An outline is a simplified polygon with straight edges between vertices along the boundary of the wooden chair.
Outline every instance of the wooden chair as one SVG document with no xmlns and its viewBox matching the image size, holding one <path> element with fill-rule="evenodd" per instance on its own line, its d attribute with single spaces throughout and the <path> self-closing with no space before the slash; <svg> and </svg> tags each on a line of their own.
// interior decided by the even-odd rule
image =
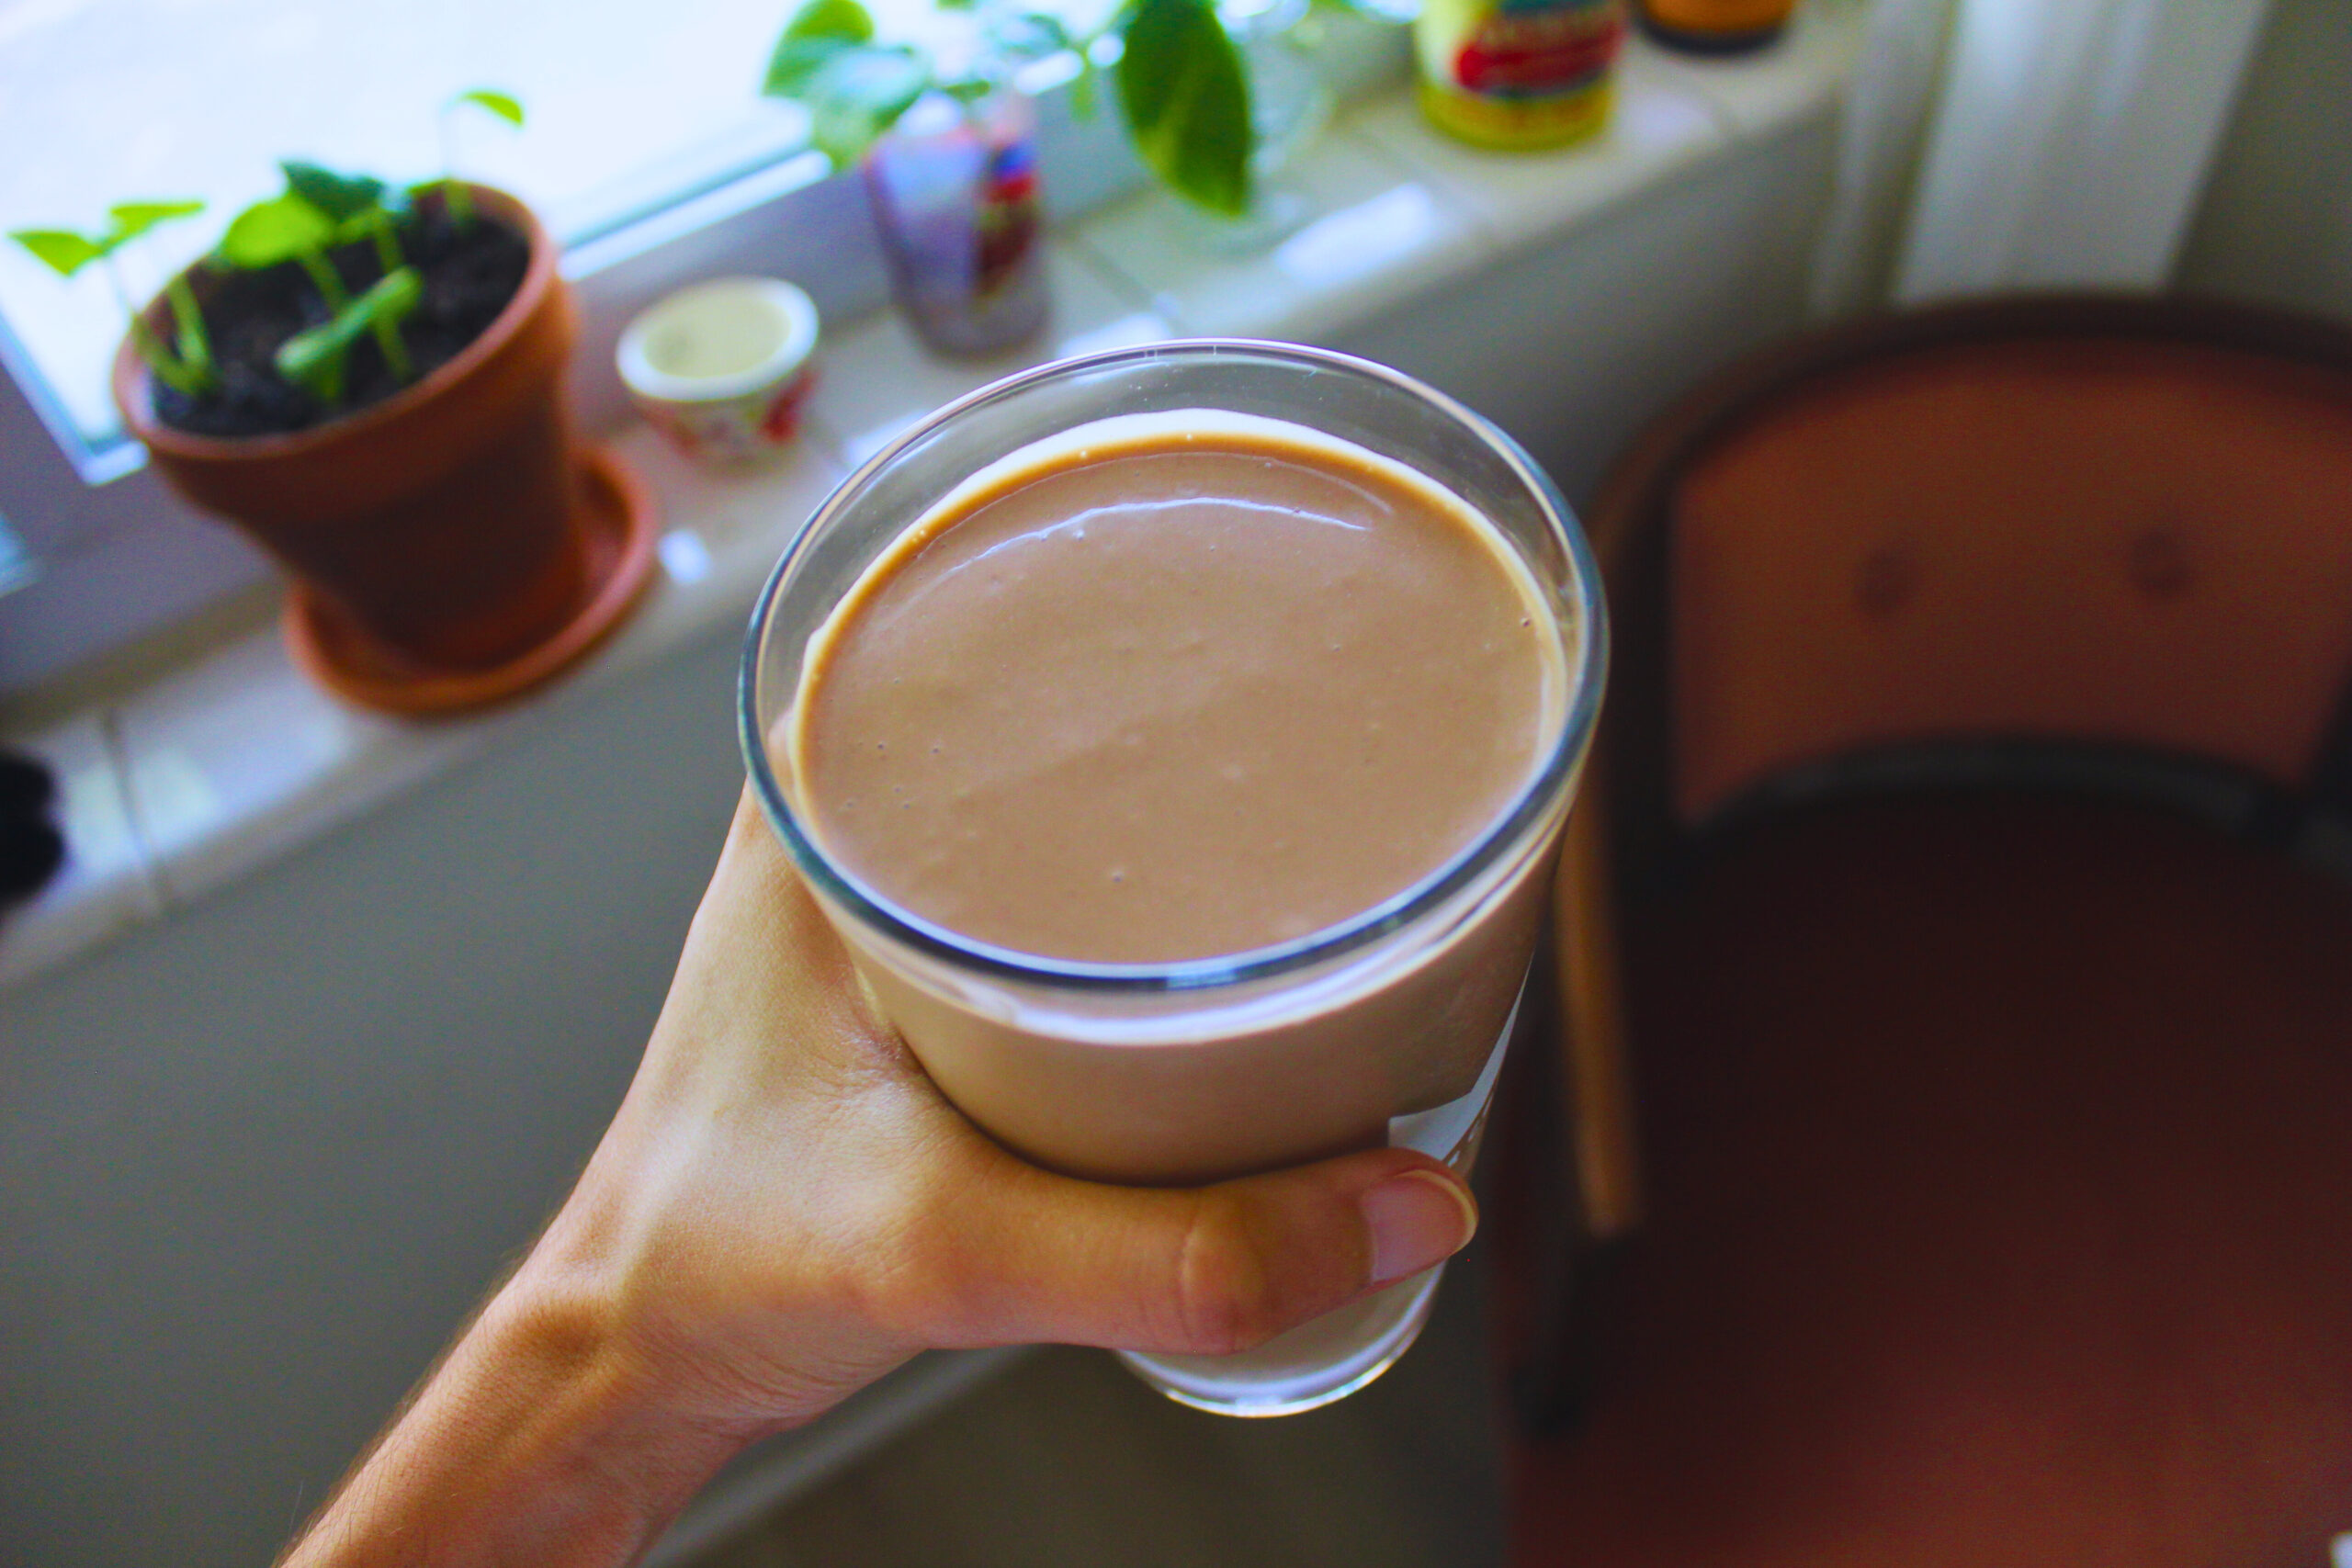
<svg viewBox="0 0 2352 1568">
<path fill-rule="evenodd" d="M 2324 321 L 2198 302 L 2055 296 L 1896 315 L 1805 337 L 1721 375 L 1649 431 L 1619 465 L 1589 518 L 1613 608 L 1617 675 L 1561 868 L 1554 1051 L 1532 1053 L 1504 1110 L 1496 1215 L 1504 1350 L 1521 1399 L 1512 1537 L 1520 1568 L 1725 1568 L 1769 1564 L 2317 1564 L 2352 1517 L 2352 332 Z"/>
</svg>

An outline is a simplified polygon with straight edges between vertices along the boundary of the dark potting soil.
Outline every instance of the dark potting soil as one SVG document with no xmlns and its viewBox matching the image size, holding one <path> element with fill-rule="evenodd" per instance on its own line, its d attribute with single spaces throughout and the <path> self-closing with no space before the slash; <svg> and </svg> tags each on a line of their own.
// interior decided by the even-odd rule
<svg viewBox="0 0 2352 1568">
<path fill-rule="evenodd" d="M 300 431 L 364 408 L 413 383 L 395 379 L 372 335 L 363 335 L 347 355 L 345 400 L 331 408 L 277 374 L 274 355 L 288 339 L 329 319 L 331 312 L 311 279 L 296 263 L 258 271 L 220 273 L 196 284 L 221 384 L 217 389 L 192 397 L 156 382 L 153 396 L 157 418 L 175 429 L 204 435 L 244 436 Z M 462 351 L 493 322 L 519 289 L 531 258 L 525 236 L 480 212 L 461 230 L 435 210 L 403 226 L 399 235 L 405 258 L 422 273 L 422 298 L 400 331 L 419 379 Z M 337 248 L 329 257 L 354 297 L 382 276 L 372 243 L 362 242 Z"/>
</svg>

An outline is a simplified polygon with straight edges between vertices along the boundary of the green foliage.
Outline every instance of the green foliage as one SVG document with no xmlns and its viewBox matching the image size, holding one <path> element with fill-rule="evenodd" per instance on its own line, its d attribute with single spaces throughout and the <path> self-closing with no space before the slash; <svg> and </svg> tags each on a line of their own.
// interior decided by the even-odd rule
<svg viewBox="0 0 2352 1568">
<path fill-rule="evenodd" d="M 11 231 L 10 238 L 61 276 L 70 278 L 93 261 L 102 260 L 162 223 L 200 213 L 206 205 L 199 199 L 120 203 L 108 209 L 107 227 L 90 235 L 60 229 L 28 229 Z"/>
<path fill-rule="evenodd" d="M 462 227 L 472 216 L 466 187 L 452 175 L 401 190 L 368 175 L 339 172 L 301 159 L 280 162 L 287 188 L 232 218 L 210 257 L 211 265 L 254 271 L 291 263 L 302 268 L 327 304 L 331 319 L 282 344 L 275 361 L 278 373 L 333 405 L 342 400 L 347 351 L 362 333 L 373 334 L 393 375 L 405 382 L 414 372 L 399 328 L 422 298 L 423 279 L 403 257 L 401 235 L 417 221 L 416 197 L 439 193 L 451 221 Z M 194 395 L 219 385 L 209 333 L 187 274 L 167 283 L 162 299 L 170 314 L 172 342 L 124 297 L 131 341 L 162 383 Z M 109 209 L 106 228 L 89 235 L 62 229 L 26 229 L 9 236 L 42 263 L 68 278 L 160 224 L 203 211 L 200 200 L 123 202 Z M 455 94 L 442 107 L 442 121 L 461 107 L 476 107 L 518 129 L 525 123 L 525 109 L 513 95 L 487 87 Z M 363 242 L 372 245 L 379 278 L 355 299 L 329 254 L 331 248 Z"/>
<path fill-rule="evenodd" d="M 384 181 L 369 175 L 341 174 L 315 164 L 296 160 L 285 160 L 278 164 L 289 191 L 339 226 L 383 207 L 388 188 Z"/>
<path fill-rule="evenodd" d="M 11 239 L 62 276 L 73 277 L 85 265 L 107 254 L 96 241 L 74 231 L 62 230 L 17 230 L 10 232 Z"/>
<path fill-rule="evenodd" d="M 110 251 L 141 236 L 162 223 L 200 214 L 205 209 L 205 202 L 195 199 L 120 203 L 109 208 L 109 242 L 106 248 Z"/>
<path fill-rule="evenodd" d="M 934 81 L 930 62 L 911 49 L 860 47 L 842 51 L 826 61 L 801 93 L 811 115 L 810 140 L 840 167 L 848 168 L 922 96 Z"/>
<path fill-rule="evenodd" d="M 277 351 L 274 366 L 286 379 L 307 389 L 329 406 L 341 400 L 349 350 L 363 333 L 377 333 L 380 343 L 388 328 L 395 344 L 399 323 L 413 310 L 422 297 L 422 277 L 413 267 L 404 266 L 390 273 L 338 310 L 328 321 L 289 338 Z M 394 371 L 405 379 L 407 373 L 396 365 Z"/>
<path fill-rule="evenodd" d="M 334 240 L 336 226 L 332 217 L 295 191 L 290 189 L 248 207 L 232 220 L 218 247 L 219 257 L 230 265 L 245 270 L 264 269 L 321 252 Z"/>
<path fill-rule="evenodd" d="M 445 166 L 454 162 L 448 143 L 448 122 L 452 112 L 466 107 L 479 107 L 496 116 L 519 130 L 525 122 L 524 107 L 512 95 L 493 89 L 477 88 L 458 93 L 444 104 L 441 113 Z M 435 190 L 441 195 L 446 211 L 452 224 L 462 231 L 470 225 L 473 216 L 471 199 L 465 184 L 451 172 L 428 186 L 412 187 L 414 191 Z"/>
<path fill-rule="evenodd" d="M 873 17 L 857 0 L 808 0 L 791 17 L 770 57 L 762 89 L 764 95 L 800 100 L 810 113 L 810 141 L 840 167 L 848 167 L 935 83 L 930 58 L 908 46 L 875 44 Z"/>
<path fill-rule="evenodd" d="M 63 277 L 71 277 L 94 261 L 107 261 L 113 287 L 130 318 L 132 344 L 162 382 L 189 393 L 206 390 L 216 382 L 208 337 L 195 302 L 183 279 L 175 279 L 167 292 L 175 320 L 179 346 L 166 344 L 130 306 L 119 274 L 113 273 L 111 258 L 119 249 L 161 224 L 203 211 L 204 202 L 187 199 L 120 203 L 109 208 L 107 227 L 91 236 L 62 230 L 20 230 L 9 237 Z"/>
<path fill-rule="evenodd" d="M 517 130 L 524 128 L 526 118 L 524 109 L 518 99 L 505 92 L 486 88 L 477 88 L 461 92 L 453 97 L 448 107 L 470 106 L 479 107 L 503 119 Z"/>
<path fill-rule="evenodd" d="M 875 30 L 871 16 L 857 0 L 808 0 L 788 22 L 770 58 L 762 90 L 766 96 L 798 97 L 830 61 L 847 50 L 870 43 Z"/>
<path fill-rule="evenodd" d="M 1246 73 L 1238 51 L 1209 0 L 1134 0 L 1125 11 L 1123 54 L 1116 68 L 1119 95 L 1130 138 L 1148 166 L 1174 191 L 1213 212 L 1238 217 L 1247 212 L 1251 197 L 1250 162 L 1255 141 Z"/>
<path fill-rule="evenodd" d="M 1093 46 L 1102 34 L 1080 36 L 1056 13 L 985 0 L 933 0 L 941 9 L 980 12 L 981 39 L 977 60 L 959 75 L 943 75 L 927 54 L 910 46 L 876 43 L 873 18 L 858 0 L 805 0 L 787 23 L 771 55 L 762 86 L 764 95 L 798 100 L 810 111 L 810 141 L 842 169 L 863 155 L 925 92 L 935 88 L 968 104 L 1008 80 L 1021 63 L 1065 51 L 1075 52 L 1080 70 L 1072 84 L 1072 107 L 1081 117 L 1092 114 L 1097 95 Z M 1247 212 L 1251 197 L 1250 162 L 1256 144 L 1246 70 L 1212 0 L 1129 0 L 1103 28 L 1125 44 L 1116 74 L 1126 130 L 1148 166 L 1177 194 L 1214 212 L 1233 216 Z M 1351 0 L 1368 9 L 1403 0 Z"/>
</svg>

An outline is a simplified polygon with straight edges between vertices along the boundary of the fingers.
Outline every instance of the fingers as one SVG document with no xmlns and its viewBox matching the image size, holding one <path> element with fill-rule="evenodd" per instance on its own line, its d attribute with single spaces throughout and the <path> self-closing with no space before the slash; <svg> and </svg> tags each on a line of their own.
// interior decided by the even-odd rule
<svg viewBox="0 0 2352 1568">
<path fill-rule="evenodd" d="M 1131 1189 L 1073 1180 L 1037 1170 L 1009 1157 L 944 1201 L 922 1241 L 931 1257 L 905 1272 L 906 1295 L 895 1307 L 926 1320 L 912 1325 L 929 1343 L 946 1345 L 1056 1341 L 1168 1353 L 1225 1354 L 1251 1348 L 1366 1291 L 1430 1268 L 1461 1248 L 1475 1231 L 1477 1211 L 1463 1181 L 1432 1160 L 1407 1150 L 1378 1150 L 1193 1190 Z"/>
</svg>

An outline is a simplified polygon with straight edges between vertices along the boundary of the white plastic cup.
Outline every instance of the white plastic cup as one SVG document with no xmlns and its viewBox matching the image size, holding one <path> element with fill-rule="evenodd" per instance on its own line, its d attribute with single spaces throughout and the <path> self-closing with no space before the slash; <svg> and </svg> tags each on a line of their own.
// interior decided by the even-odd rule
<svg viewBox="0 0 2352 1568">
<path fill-rule="evenodd" d="M 773 457 L 791 443 L 812 381 L 820 323 L 814 304 L 803 290 L 780 279 L 732 276 L 696 284 L 667 296 L 632 320 L 619 340 L 616 357 L 619 373 L 640 413 L 689 459 L 728 466 L 752 464 Z"/>
</svg>

